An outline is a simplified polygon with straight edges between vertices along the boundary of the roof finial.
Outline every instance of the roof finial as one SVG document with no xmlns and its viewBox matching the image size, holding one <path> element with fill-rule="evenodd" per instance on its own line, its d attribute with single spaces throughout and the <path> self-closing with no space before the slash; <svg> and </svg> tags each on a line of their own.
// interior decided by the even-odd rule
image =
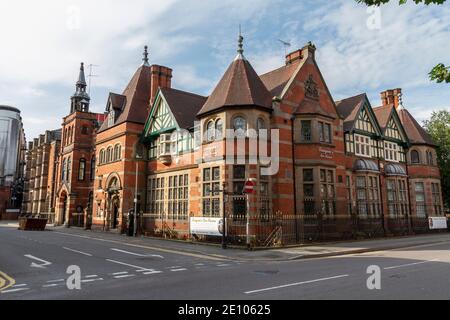
<svg viewBox="0 0 450 320">
<path fill-rule="evenodd" d="M 239 33 L 238 44 L 238 48 L 237 52 L 241 55 L 243 55 L 244 51 L 243 46 L 244 37 L 242 35 L 241 25 L 239 25 Z"/>
<path fill-rule="evenodd" d="M 149 66 L 149 60 L 148 56 L 149 56 L 148 50 L 148 46 L 146 45 L 144 48 L 143 59 L 142 59 L 144 63 L 143 64 L 143 65 L 148 66 Z"/>
<path fill-rule="evenodd" d="M 398 93 L 398 106 L 397 110 L 400 111 L 400 110 L 404 110 L 405 108 L 403 104 L 403 95 L 400 91 L 400 93 Z"/>
</svg>

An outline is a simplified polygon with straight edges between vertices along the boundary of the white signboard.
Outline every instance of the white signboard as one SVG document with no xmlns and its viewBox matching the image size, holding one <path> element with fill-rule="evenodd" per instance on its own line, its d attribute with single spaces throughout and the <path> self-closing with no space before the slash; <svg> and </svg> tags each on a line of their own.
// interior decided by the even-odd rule
<svg viewBox="0 0 450 320">
<path fill-rule="evenodd" d="M 429 221 L 430 230 L 434 230 L 447 229 L 447 218 L 445 217 L 431 217 L 430 216 Z"/>
<path fill-rule="evenodd" d="M 190 222 L 190 228 L 191 234 L 199 235 L 216 236 L 222 236 L 223 228 L 223 219 L 219 218 L 197 217 L 191 217 Z"/>
</svg>

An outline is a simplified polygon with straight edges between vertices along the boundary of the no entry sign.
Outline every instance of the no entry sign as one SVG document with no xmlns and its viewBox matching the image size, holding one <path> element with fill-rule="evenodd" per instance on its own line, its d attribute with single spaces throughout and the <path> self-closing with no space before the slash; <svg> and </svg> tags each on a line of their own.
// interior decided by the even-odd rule
<svg viewBox="0 0 450 320">
<path fill-rule="evenodd" d="M 248 180 L 245 184 L 243 192 L 245 194 L 253 194 L 255 192 L 256 186 L 256 182 L 251 180 Z"/>
</svg>

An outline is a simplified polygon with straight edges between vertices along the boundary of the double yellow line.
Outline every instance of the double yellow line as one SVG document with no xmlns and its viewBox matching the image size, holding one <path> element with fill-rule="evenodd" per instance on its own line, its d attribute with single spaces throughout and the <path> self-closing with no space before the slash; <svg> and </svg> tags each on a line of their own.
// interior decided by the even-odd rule
<svg viewBox="0 0 450 320">
<path fill-rule="evenodd" d="M 5 290 L 15 285 L 15 280 L 6 274 L 0 271 L 0 293 Z"/>
</svg>

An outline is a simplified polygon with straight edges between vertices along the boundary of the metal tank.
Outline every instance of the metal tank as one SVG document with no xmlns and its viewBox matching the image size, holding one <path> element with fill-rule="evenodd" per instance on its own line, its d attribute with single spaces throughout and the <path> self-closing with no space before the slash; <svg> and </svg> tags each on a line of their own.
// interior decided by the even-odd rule
<svg viewBox="0 0 450 320">
<path fill-rule="evenodd" d="M 20 113 L 20 110 L 13 107 L 0 105 L 0 186 L 5 185 L 10 185 L 15 179 L 18 168 L 20 143 L 22 126 L 22 121 Z"/>
</svg>

